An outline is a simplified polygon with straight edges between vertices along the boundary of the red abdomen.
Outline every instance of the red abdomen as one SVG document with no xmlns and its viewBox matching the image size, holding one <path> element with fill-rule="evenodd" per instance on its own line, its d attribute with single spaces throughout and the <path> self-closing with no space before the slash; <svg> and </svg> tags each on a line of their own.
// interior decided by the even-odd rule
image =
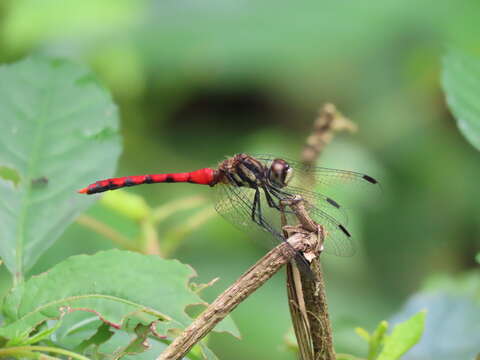
<svg viewBox="0 0 480 360">
<path fill-rule="evenodd" d="M 213 185 L 216 171 L 210 168 L 206 168 L 190 172 L 165 174 L 141 175 L 107 179 L 98 181 L 78 191 L 80 193 L 91 194 L 103 192 L 109 190 L 114 190 L 119 188 L 144 184 L 170 182 L 186 182 L 207 185 Z"/>
</svg>

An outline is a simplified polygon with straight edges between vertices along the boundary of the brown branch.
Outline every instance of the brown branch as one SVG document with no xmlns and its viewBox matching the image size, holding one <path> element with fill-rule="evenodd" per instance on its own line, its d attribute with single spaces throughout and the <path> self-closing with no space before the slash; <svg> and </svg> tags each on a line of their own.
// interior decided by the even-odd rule
<svg viewBox="0 0 480 360">
<path fill-rule="evenodd" d="M 319 240 L 316 242 L 317 248 L 303 254 L 311 261 L 311 269 L 314 276 L 307 276 L 291 265 L 287 266 L 287 291 L 289 299 L 289 305 L 293 324 L 299 347 L 299 351 L 302 360 L 335 360 L 336 356 L 333 346 L 333 336 L 329 318 L 323 275 L 319 258 L 320 254 L 323 249 L 323 242 L 328 240 L 328 233 L 326 233 L 322 226 L 317 224 L 310 219 L 302 201 L 295 200 L 288 206 L 292 209 L 304 228 L 308 231 L 313 231 L 316 227 Z"/>
<path fill-rule="evenodd" d="M 295 232 L 287 241 L 280 244 L 270 251 L 253 266 L 225 291 L 200 314 L 190 326 L 185 329 L 181 335 L 177 337 L 156 360 L 171 360 L 180 359 L 200 340 L 206 335 L 241 302 L 261 286 L 271 277 L 284 265 L 293 259 L 297 251 L 305 252 L 316 246 L 315 242 L 317 238 L 316 234 L 303 231 L 299 228 L 299 232 Z"/>
<path fill-rule="evenodd" d="M 313 272 L 307 276 L 307 274 L 302 274 L 292 262 L 287 265 L 287 291 L 292 321 L 299 349 L 300 360 L 314 360 L 318 359 L 317 344 L 313 341 L 318 328 L 310 320 L 309 310 L 306 308 L 305 291 L 303 281 L 308 279 L 310 284 L 316 284 L 317 273 Z M 300 223 L 302 228 L 309 232 L 317 234 L 317 240 L 315 243 L 315 247 L 303 253 L 306 259 L 311 261 L 319 257 L 322 249 L 325 238 L 325 232 L 322 226 L 315 223 L 309 216 L 305 208 L 303 200 L 298 196 L 294 199 L 281 202 L 281 206 L 288 206 L 293 211 Z M 329 343 L 326 338 L 322 343 L 321 349 L 333 348 L 333 343 Z M 284 232 L 288 233 L 292 226 L 284 226 Z M 285 224 L 286 219 L 282 212 L 282 224 Z"/>
<path fill-rule="evenodd" d="M 332 360 L 336 358 L 333 346 L 333 335 L 330 323 L 327 305 L 324 280 L 319 256 L 313 256 L 311 267 L 314 277 L 304 275 L 292 264 L 287 265 L 287 292 L 289 300 L 289 306 L 295 333 L 299 347 L 299 354 L 302 360 Z M 332 139 L 335 132 L 344 130 L 353 131 L 357 129 L 355 124 L 341 114 L 333 104 L 325 104 L 314 123 L 312 134 L 307 139 L 301 154 L 301 162 L 308 167 L 315 166 L 319 156 L 326 146 Z M 315 225 L 307 215 L 303 223 L 307 229 L 312 230 Z M 302 216 L 307 212 L 299 212 L 296 217 Z M 311 186 L 315 183 L 315 178 L 310 179 Z M 325 236 L 328 242 L 328 232 Z M 323 247 L 323 240 L 319 245 Z"/>
<path fill-rule="evenodd" d="M 294 332 L 296 337 L 299 355 L 299 359 L 304 360 L 314 359 L 314 355 L 311 331 L 308 320 L 307 322 L 308 317 L 303 296 L 303 290 L 301 286 L 300 272 L 297 267 L 293 263 L 289 263 L 286 268 L 288 304 L 290 311 Z"/>
<path fill-rule="evenodd" d="M 333 346 L 333 334 L 329 317 L 323 274 L 320 260 L 312 261 L 312 270 L 315 275 L 315 282 L 302 277 L 302 281 L 303 293 L 305 301 L 305 306 L 307 310 L 308 321 L 311 329 L 313 350 L 317 359 L 333 360 L 336 358 Z"/>
</svg>

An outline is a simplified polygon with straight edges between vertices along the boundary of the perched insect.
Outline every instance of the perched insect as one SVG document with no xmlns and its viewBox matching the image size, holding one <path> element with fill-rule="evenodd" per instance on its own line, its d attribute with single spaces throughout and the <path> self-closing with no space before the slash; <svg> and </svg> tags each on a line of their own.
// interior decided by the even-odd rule
<svg viewBox="0 0 480 360">
<path fill-rule="evenodd" d="M 278 239 L 284 239 L 279 223 L 280 212 L 286 210 L 280 206 L 280 201 L 293 199 L 297 194 L 305 200 L 306 208 L 312 219 L 323 226 L 327 233 L 324 252 L 340 256 L 351 256 L 356 250 L 350 233 L 344 224 L 345 216 L 342 204 L 329 195 L 332 188 L 336 189 L 338 185 L 358 185 L 366 187 L 375 187 L 378 183 L 373 177 L 361 173 L 317 167 L 308 167 L 293 161 L 267 155 L 250 156 L 242 153 L 226 159 L 219 164 L 217 168 L 205 168 L 191 172 L 145 175 L 114 178 L 98 181 L 80 190 L 79 193 L 92 194 L 143 184 L 185 182 L 210 186 L 217 190 L 216 210 L 229 221 L 241 227 L 251 227 L 253 222 Z M 322 192 L 306 190 L 302 185 L 302 180 L 313 177 Z"/>
</svg>

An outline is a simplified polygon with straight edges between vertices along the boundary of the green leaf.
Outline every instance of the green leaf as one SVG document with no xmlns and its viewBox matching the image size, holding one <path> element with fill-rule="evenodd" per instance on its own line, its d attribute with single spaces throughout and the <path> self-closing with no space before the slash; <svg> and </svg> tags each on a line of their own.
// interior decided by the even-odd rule
<svg viewBox="0 0 480 360">
<path fill-rule="evenodd" d="M 50 328 L 59 323 L 51 337 L 44 340 L 50 344 L 55 344 L 55 346 L 74 351 L 78 353 L 84 353 L 84 350 L 90 346 L 99 344 L 108 340 L 113 335 L 113 331 L 110 330 L 111 326 L 107 323 L 101 321 L 98 316 L 92 313 L 83 311 L 77 311 L 69 313 L 62 317 L 61 321 L 53 320 L 48 320 L 40 326 Z M 34 331 L 38 331 L 38 326 Z M 9 343 L 14 342 L 11 339 Z"/>
<path fill-rule="evenodd" d="M 115 334 L 106 323 L 104 323 L 98 327 L 96 332 L 92 336 L 85 340 L 80 344 L 76 350 L 84 354 L 87 348 L 91 347 L 96 348 L 111 339 L 114 334 Z"/>
<path fill-rule="evenodd" d="M 140 339 L 136 336 L 123 332 L 116 332 L 110 341 L 100 345 L 94 352 L 87 354 L 93 359 L 115 359 L 122 355 L 122 360 L 148 360 L 155 359 L 167 346 L 167 344 L 153 339 L 145 339 L 146 342 L 144 351 L 138 351 L 135 353 L 131 352 L 127 354 L 126 348 Z"/>
<path fill-rule="evenodd" d="M 359 327 L 355 329 L 355 331 L 357 334 L 358 335 L 366 341 L 369 342 L 371 338 L 371 336 L 368 332 L 368 331 L 362 328 Z"/>
<path fill-rule="evenodd" d="M 355 330 L 358 335 L 368 342 L 369 348 L 367 360 L 372 360 L 376 359 L 383 345 L 385 337 L 386 332 L 388 329 L 388 322 L 384 321 L 381 321 L 373 333 L 369 335 L 368 331 L 362 328 L 356 328 Z"/>
<path fill-rule="evenodd" d="M 377 355 L 379 354 L 382 347 L 384 343 L 386 331 L 388 330 L 388 322 L 384 321 L 381 321 L 377 328 L 372 334 L 370 338 L 369 345 L 369 347 L 368 360 L 371 360 L 376 359 Z"/>
<path fill-rule="evenodd" d="M 136 345 L 141 339 L 138 334 L 136 336 L 125 332 L 115 332 L 115 333 L 111 340 L 102 344 L 92 351 L 87 353 L 92 359 L 106 359 L 111 360 L 114 353 L 117 358 L 120 354 L 123 360 L 150 360 L 155 358 L 165 350 L 168 345 L 167 341 L 159 340 L 158 338 L 148 337 L 144 338 L 145 342 L 140 344 L 140 348 L 137 348 L 137 351 L 132 351 L 132 345 Z M 202 359 L 211 360 L 215 360 L 219 359 L 215 355 L 206 345 L 204 340 L 202 340 L 190 350 L 190 352 L 182 359 L 189 360 L 198 360 Z M 168 342 L 172 341 L 173 339 L 169 337 Z"/>
<path fill-rule="evenodd" d="M 138 325 L 135 329 L 135 337 L 131 337 L 119 336 L 110 343 L 105 344 L 100 347 L 101 352 L 108 354 L 114 353 L 113 359 L 136 360 L 149 360 L 157 356 L 164 351 L 167 346 L 166 341 L 161 341 L 157 338 L 152 338 L 149 327 L 142 325 Z M 197 359 L 218 360 L 215 354 L 206 346 L 205 341 L 201 341 L 191 349 L 186 359 L 197 360 Z M 110 355 L 106 358 L 112 358 Z M 110 349 L 110 351 L 105 350 Z"/>
<path fill-rule="evenodd" d="M 44 339 L 47 339 L 48 337 L 59 329 L 62 323 L 62 319 L 65 314 L 66 313 L 62 313 L 58 320 L 46 322 L 36 329 L 38 331 L 34 335 L 28 338 L 22 339 L 18 345 L 26 345 L 35 344 Z"/>
<path fill-rule="evenodd" d="M 425 320 L 425 312 L 421 311 L 408 320 L 395 326 L 391 335 L 386 337 L 384 347 L 377 360 L 394 360 L 398 359 L 419 341 L 423 332 Z"/>
<path fill-rule="evenodd" d="M 5 326 L 0 329 L 0 336 L 13 339 L 27 335 L 45 320 L 58 318 L 61 314 L 61 309 L 95 310 L 104 322 L 118 325 L 118 327 L 133 326 L 137 323 L 147 324 L 160 319 L 160 332 L 164 334 L 167 329 L 177 328 L 182 329 L 192 321 L 185 311 L 185 307 L 190 304 L 203 302 L 199 296 L 191 291 L 187 281 L 196 274 L 191 268 L 175 260 L 167 260 L 154 256 L 147 256 L 125 251 L 111 250 L 91 256 L 74 256 L 57 265 L 47 273 L 32 278 L 14 290 L 6 297 L 3 308 L 5 319 Z M 94 318 L 97 314 L 91 314 Z"/>
<path fill-rule="evenodd" d="M 448 105 L 457 121 L 459 129 L 469 142 L 475 147 L 480 150 L 480 103 L 478 99 L 480 92 L 480 56 L 474 56 L 458 50 L 451 50 L 444 59 L 443 64 L 443 70 L 442 83 Z"/>
<path fill-rule="evenodd" d="M 149 350 L 151 346 L 148 341 L 148 337 L 151 333 L 149 326 L 141 325 L 143 324 L 138 324 L 135 329 L 136 337 L 132 340 L 127 345 L 120 349 L 116 351 L 116 354 L 114 355 L 114 359 L 120 359 L 127 355 L 134 355 L 143 353 Z"/>
<path fill-rule="evenodd" d="M 118 134 L 118 118 L 117 109 L 108 92 L 97 83 L 89 69 L 67 61 L 42 58 L 30 58 L 14 64 L 0 66 L 0 165 L 11 170 L 20 181 L 16 184 L 8 177 L 0 177 L 0 254 L 10 272 L 21 282 L 23 275 L 61 234 L 73 219 L 91 204 L 94 199 L 78 195 L 75 191 L 96 180 L 113 174 L 120 151 L 120 138 Z"/>
</svg>

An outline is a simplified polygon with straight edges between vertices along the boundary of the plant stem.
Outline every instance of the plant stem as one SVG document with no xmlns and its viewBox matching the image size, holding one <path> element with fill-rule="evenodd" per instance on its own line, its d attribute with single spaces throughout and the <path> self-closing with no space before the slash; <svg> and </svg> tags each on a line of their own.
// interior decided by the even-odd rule
<svg viewBox="0 0 480 360">
<path fill-rule="evenodd" d="M 154 209 L 152 216 L 153 222 L 157 224 L 162 221 L 169 216 L 174 214 L 174 213 L 179 211 L 186 210 L 199 206 L 206 202 L 204 197 L 198 196 L 194 196 L 178 200 L 178 199 L 167 203 L 161 206 Z"/>
<path fill-rule="evenodd" d="M 132 244 L 130 240 L 109 226 L 103 223 L 88 215 L 82 214 L 76 218 L 76 222 L 94 231 L 99 234 L 103 235 L 121 248 L 133 251 L 139 252 L 140 250 Z"/>
<path fill-rule="evenodd" d="M 39 351 L 55 353 L 65 355 L 71 358 L 81 360 L 91 360 L 84 356 L 64 349 L 52 347 L 44 346 L 19 346 L 15 347 L 0 349 L 0 358 L 8 356 L 13 356 L 16 354 L 27 352 Z"/>
<path fill-rule="evenodd" d="M 191 216 L 180 228 L 172 230 L 164 234 L 163 238 L 161 251 L 163 256 L 166 258 L 170 257 L 177 249 L 181 244 L 182 240 L 189 234 L 195 230 L 206 222 L 212 218 L 217 214 L 214 209 L 210 208 L 206 208 L 201 210 L 197 213 Z"/>
<path fill-rule="evenodd" d="M 149 216 L 141 221 L 141 253 L 149 255 L 156 255 L 164 257 L 160 250 L 158 238 L 158 234 L 153 221 L 150 216 Z"/>
<path fill-rule="evenodd" d="M 293 250 L 302 251 L 307 251 L 311 245 L 311 240 L 309 236 L 304 233 L 296 233 L 287 240 L 290 243 L 283 242 L 269 252 L 244 274 L 232 285 L 226 290 L 200 314 L 190 326 L 185 329 L 181 335 L 177 337 L 156 360 L 173 360 L 182 359 L 187 352 L 199 341 L 206 335 L 241 302 L 261 286 L 285 264 L 292 260 L 297 253 Z"/>
</svg>

